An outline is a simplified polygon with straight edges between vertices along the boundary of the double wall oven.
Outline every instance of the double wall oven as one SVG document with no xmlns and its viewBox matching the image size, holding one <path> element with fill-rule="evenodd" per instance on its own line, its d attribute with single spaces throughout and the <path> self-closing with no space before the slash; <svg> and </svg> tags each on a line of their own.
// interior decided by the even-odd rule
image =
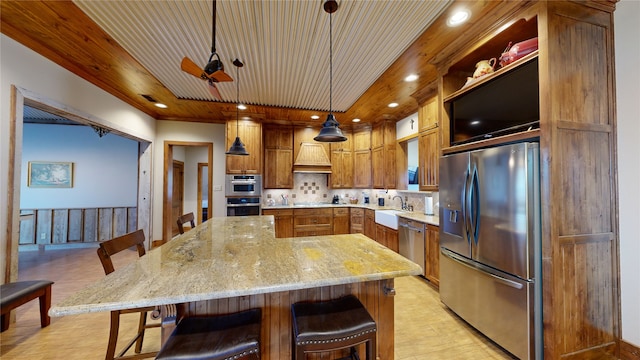
<svg viewBox="0 0 640 360">
<path fill-rule="evenodd" d="M 261 175 L 226 175 L 225 191 L 226 199 L 227 216 L 240 216 L 259 215 L 261 208 L 261 198 L 262 180 Z"/>
</svg>

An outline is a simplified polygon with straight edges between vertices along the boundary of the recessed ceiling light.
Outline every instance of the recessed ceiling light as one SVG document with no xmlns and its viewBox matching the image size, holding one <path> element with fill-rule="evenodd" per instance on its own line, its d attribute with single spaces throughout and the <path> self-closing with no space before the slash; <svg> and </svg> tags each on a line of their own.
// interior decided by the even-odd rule
<svg viewBox="0 0 640 360">
<path fill-rule="evenodd" d="M 166 107 L 167 109 L 167 105 L 166 105 L 162 103 L 155 103 L 154 105 L 159 108 L 165 109 Z"/>
<path fill-rule="evenodd" d="M 358 118 L 355 118 L 351 121 L 353 122 L 357 122 L 355 123 L 362 121 Z"/>
<path fill-rule="evenodd" d="M 465 9 L 461 9 L 452 14 L 447 20 L 447 25 L 450 27 L 454 27 L 460 25 L 468 20 L 470 16 L 471 15 L 469 10 Z"/>
<path fill-rule="evenodd" d="M 397 107 L 399 104 L 394 102 L 392 104 L 391 102 L 388 106 L 388 107 L 393 108 Z"/>
<path fill-rule="evenodd" d="M 247 107 L 243 104 L 239 104 L 237 105 L 238 109 L 243 110 L 245 110 Z"/>
<path fill-rule="evenodd" d="M 479 120 L 475 120 L 471 122 L 470 125 L 476 125 L 480 124 L 480 121 Z"/>
<path fill-rule="evenodd" d="M 311 118 L 315 120 L 319 119 L 319 116 L 317 115 L 312 115 Z"/>
<path fill-rule="evenodd" d="M 411 82 L 414 81 L 418 79 L 418 75 L 416 74 L 411 74 L 409 75 L 403 79 L 407 82 Z"/>
</svg>

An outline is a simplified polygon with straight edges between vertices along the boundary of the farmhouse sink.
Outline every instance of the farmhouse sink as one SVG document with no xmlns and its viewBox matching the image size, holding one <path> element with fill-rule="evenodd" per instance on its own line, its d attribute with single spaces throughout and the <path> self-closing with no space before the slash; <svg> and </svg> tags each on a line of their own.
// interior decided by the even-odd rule
<svg viewBox="0 0 640 360">
<path fill-rule="evenodd" d="M 377 223 L 396 230 L 398 229 L 398 214 L 403 213 L 403 211 L 397 210 L 387 209 L 389 210 L 375 210 L 375 222 Z"/>
</svg>

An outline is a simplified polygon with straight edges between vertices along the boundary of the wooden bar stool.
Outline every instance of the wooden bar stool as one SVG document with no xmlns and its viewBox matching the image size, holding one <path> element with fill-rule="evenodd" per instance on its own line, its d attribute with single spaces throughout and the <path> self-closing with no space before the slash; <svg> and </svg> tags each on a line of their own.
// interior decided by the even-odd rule
<svg viewBox="0 0 640 360">
<path fill-rule="evenodd" d="M 184 224 L 186 223 L 190 223 L 191 228 L 195 228 L 194 214 L 191 212 L 181 216 L 177 219 L 177 223 L 178 229 L 180 234 L 184 234 Z"/>
<path fill-rule="evenodd" d="M 366 360 L 376 359 L 376 323 L 362 304 L 355 296 L 349 295 L 338 299 L 322 302 L 301 302 L 292 305 L 293 338 L 293 360 L 303 360 L 307 353 L 323 352 L 351 348 L 351 358 L 358 358 L 354 347 L 366 342 Z"/>
<path fill-rule="evenodd" d="M 205 360 L 252 359 L 260 359 L 261 309 L 252 309 L 232 314 L 197 317 L 185 317 L 179 322 L 158 354 L 156 359 L 167 360 L 192 359 Z"/>
</svg>

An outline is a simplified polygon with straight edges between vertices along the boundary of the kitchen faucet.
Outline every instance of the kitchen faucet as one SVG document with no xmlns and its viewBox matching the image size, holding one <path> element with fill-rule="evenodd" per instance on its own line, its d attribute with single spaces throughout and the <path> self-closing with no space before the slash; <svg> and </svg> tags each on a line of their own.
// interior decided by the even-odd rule
<svg viewBox="0 0 640 360">
<path fill-rule="evenodd" d="M 401 208 L 402 210 L 406 210 L 406 206 L 401 196 L 397 195 L 395 195 L 392 199 L 392 200 L 396 198 L 399 198 L 401 202 Z"/>
</svg>

